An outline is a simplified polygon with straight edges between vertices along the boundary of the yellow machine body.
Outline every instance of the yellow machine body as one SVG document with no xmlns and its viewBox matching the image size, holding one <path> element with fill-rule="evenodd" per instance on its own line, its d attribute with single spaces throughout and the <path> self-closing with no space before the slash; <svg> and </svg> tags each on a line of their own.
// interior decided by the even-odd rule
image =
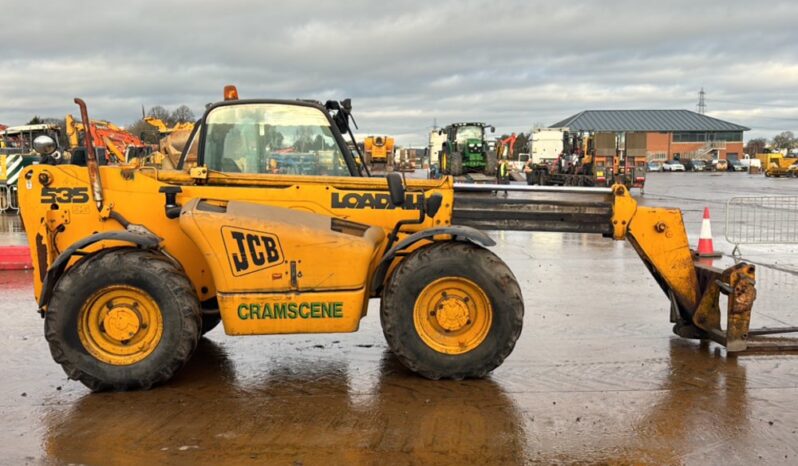
<svg viewBox="0 0 798 466">
<path fill-rule="evenodd" d="M 225 331 L 230 334 L 349 332 L 356 330 L 369 298 L 368 283 L 380 257 L 386 237 L 383 229 L 312 213 L 245 202 L 216 202 L 194 199 L 183 207 L 180 218 L 180 227 L 201 251 L 212 273 Z M 330 253 L 320 254 L 320 246 Z"/>
<path fill-rule="evenodd" d="M 442 206 L 435 217 L 401 228 L 400 236 L 437 226 L 450 226 L 453 202 L 452 180 L 408 180 L 405 206 L 398 208 L 391 204 L 385 178 L 321 177 L 209 172 L 199 167 L 185 171 L 164 171 L 148 167 L 132 168 L 116 166 L 99 167 L 105 202 L 101 212 L 92 203 L 88 168 L 69 165 L 27 167 L 19 179 L 21 214 L 28 231 L 28 238 L 34 261 L 34 289 L 37 300 L 41 297 L 43 277 L 60 253 L 81 240 L 97 232 L 124 231 L 123 226 L 108 215 L 112 211 L 161 238 L 161 249 L 181 265 L 201 301 L 218 298 L 226 331 L 236 334 L 355 331 L 371 294 L 366 283 L 386 245 L 385 236 L 400 220 L 418 219 L 417 207 L 422 198 L 437 193 L 443 196 Z M 229 268 L 228 241 L 222 235 L 225 226 L 276 235 L 288 262 L 238 277 Z M 158 190 L 169 186 L 183 189 L 176 201 L 185 208 L 180 220 L 166 218 L 163 207 L 165 197 Z M 263 320 L 263 303 L 296 304 L 299 319 Z M 83 255 L 125 244 L 103 240 L 81 250 Z M 308 308 L 313 317 L 303 318 L 306 310 L 302 303 L 328 303 Z M 296 286 L 291 286 L 291 260 L 296 262 Z M 203 204 L 226 210 L 225 214 L 197 208 Z M 330 303 L 343 317 L 328 318 Z M 272 288 L 263 288 L 262 278 L 269 278 Z M 75 256 L 67 266 L 78 262 Z M 314 317 L 325 311 L 325 318 Z M 257 312 L 251 304 L 261 306 Z"/>
<path fill-rule="evenodd" d="M 47 312 L 48 294 L 60 276 L 84 258 L 104 249 L 132 246 L 120 234 L 140 233 L 157 240 L 157 249 L 180 265 L 201 304 L 216 301 L 226 331 L 231 334 L 253 334 L 342 332 L 355 331 L 371 297 L 381 297 L 383 286 L 406 254 L 436 239 L 450 239 L 465 232 L 454 227 L 455 185 L 451 176 L 436 180 L 410 179 L 404 187 L 404 202 L 394 201 L 386 178 L 351 176 L 306 175 L 268 172 L 246 174 L 233 159 L 227 158 L 232 171 L 213 171 L 199 159 L 200 166 L 193 166 L 189 149 L 183 169 L 167 170 L 144 166 L 103 166 L 96 170 L 72 165 L 33 165 L 22 171 L 19 186 L 20 207 L 34 262 L 34 289 L 42 314 Z M 744 348 L 750 311 L 755 297 L 753 265 L 741 264 L 736 272 L 708 270 L 694 264 L 680 210 L 638 206 L 624 185 L 614 185 L 611 191 L 601 193 L 611 205 L 611 236 L 617 240 L 628 239 L 671 301 L 671 321 L 702 331 L 731 348 Z M 207 151 L 219 146 L 218 132 L 229 130 L 240 114 L 245 120 L 265 108 L 266 114 L 278 114 L 293 103 L 242 103 L 240 107 L 222 103 L 226 116 L 215 123 L 213 136 L 205 136 L 207 125 L 201 127 Z M 733 300 L 735 335 L 726 335 L 719 329 L 718 295 L 721 291 Z M 462 308 L 454 308 L 431 319 L 418 317 L 420 329 L 427 325 L 458 328 Z M 328 126 L 330 122 L 304 107 L 293 117 Z M 387 248 L 409 235 L 425 233 L 387 256 Z M 419 214 L 432 198 L 441 205 L 431 214 Z M 439 289 L 430 289 L 430 301 L 437 299 Z M 381 147 L 392 150 L 392 142 L 387 137 Z M 267 127 L 261 126 L 260 136 L 267 137 Z M 330 149 L 319 150 L 318 162 Z M 428 233 L 432 228 L 453 227 Z"/>
</svg>

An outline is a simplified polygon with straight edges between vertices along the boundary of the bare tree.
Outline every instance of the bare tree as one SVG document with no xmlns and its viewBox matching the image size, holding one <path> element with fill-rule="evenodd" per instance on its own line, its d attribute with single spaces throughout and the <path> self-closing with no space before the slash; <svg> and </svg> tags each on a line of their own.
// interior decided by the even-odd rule
<svg viewBox="0 0 798 466">
<path fill-rule="evenodd" d="M 749 140 L 746 144 L 745 149 L 745 153 L 746 153 L 753 157 L 755 154 L 764 153 L 765 145 L 766 147 L 767 142 L 765 138 L 757 138 Z"/>
<path fill-rule="evenodd" d="M 157 144 L 160 139 L 160 134 L 157 128 L 151 125 L 142 119 L 140 119 L 126 126 L 126 130 L 130 133 L 140 138 L 144 143 L 151 144 Z"/>
<path fill-rule="evenodd" d="M 172 113 L 170 117 L 170 124 L 193 122 L 195 121 L 195 115 L 189 107 L 185 105 L 179 105 Z"/>
<path fill-rule="evenodd" d="M 156 118 L 161 120 L 165 122 L 168 122 L 170 118 L 170 114 L 168 110 L 162 106 L 155 106 L 151 107 L 147 113 L 148 116 Z"/>
<path fill-rule="evenodd" d="M 785 131 L 773 137 L 773 144 L 776 149 L 785 149 L 789 151 L 796 146 L 796 140 L 794 134 L 790 131 Z"/>
</svg>

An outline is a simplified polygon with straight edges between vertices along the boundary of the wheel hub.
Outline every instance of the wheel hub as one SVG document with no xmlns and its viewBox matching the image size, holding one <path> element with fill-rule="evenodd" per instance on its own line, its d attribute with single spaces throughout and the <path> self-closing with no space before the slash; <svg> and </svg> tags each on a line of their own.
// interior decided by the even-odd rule
<svg viewBox="0 0 798 466">
<path fill-rule="evenodd" d="M 458 331 L 470 323 L 470 313 L 467 305 L 464 299 L 457 297 L 447 297 L 442 300 L 438 306 L 438 310 L 434 313 L 438 323 L 441 327 L 447 331 Z"/>
<path fill-rule="evenodd" d="M 419 294 L 414 305 L 414 324 L 417 334 L 425 344 L 436 351 L 446 354 L 464 354 L 476 348 L 487 338 L 492 323 L 493 311 L 490 300 L 484 290 L 475 282 L 464 277 L 446 276 L 429 283 Z"/>
<path fill-rule="evenodd" d="M 111 285 L 95 292 L 85 303 L 80 312 L 78 323 L 78 335 L 85 349 L 98 360 L 108 364 L 120 366 L 135 364 L 147 358 L 159 344 L 163 331 L 163 318 L 159 306 L 149 294 L 140 289 L 125 285 Z"/>
<path fill-rule="evenodd" d="M 141 323 L 140 319 L 135 311 L 126 305 L 116 307 L 112 307 L 103 320 L 103 329 L 108 336 L 119 341 L 126 341 L 132 339 L 140 329 Z"/>
</svg>

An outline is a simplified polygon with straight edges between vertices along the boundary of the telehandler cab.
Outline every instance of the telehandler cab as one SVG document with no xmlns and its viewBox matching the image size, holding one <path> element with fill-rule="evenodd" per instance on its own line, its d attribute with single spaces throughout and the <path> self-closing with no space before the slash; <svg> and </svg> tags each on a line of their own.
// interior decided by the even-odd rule
<svg viewBox="0 0 798 466">
<path fill-rule="evenodd" d="M 430 379 L 480 377 L 497 367 L 510 354 L 521 332 L 524 308 L 520 287 L 509 266 L 486 248 L 495 242 L 479 229 L 501 229 L 594 233 L 618 240 L 628 239 L 670 301 L 670 319 L 678 336 L 714 340 L 733 352 L 748 348 L 751 309 L 756 295 L 754 266 L 743 262 L 724 270 L 693 263 L 680 210 L 638 206 L 625 187 L 567 189 L 529 186 L 453 184 L 452 178 L 403 181 L 399 173 L 383 178 L 363 177 L 364 162 L 357 163 L 341 136 L 349 131 L 351 103 L 272 100 L 238 100 L 235 88 L 225 88 L 225 101 L 209 106 L 189 138 L 176 171 L 144 166 L 99 166 L 89 137 L 87 141 L 87 165 L 37 165 L 25 168 L 20 179 L 20 206 L 34 264 L 34 290 L 52 354 L 68 375 L 95 390 L 148 388 L 168 380 L 190 357 L 201 335 L 222 322 L 227 335 L 356 332 L 371 298 L 380 298 L 381 324 L 390 349 L 410 369 Z M 568 200 L 504 199 L 476 192 L 499 190 L 573 194 Z M 721 328 L 720 294 L 728 295 L 726 329 Z M 85 104 L 78 99 L 83 121 L 89 121 Z M 47 152 L 53 145 L 41 140 L 38 151 Z M 755 332 L 759 335 L 786 331 L 768 329 Z"/>
</svg>

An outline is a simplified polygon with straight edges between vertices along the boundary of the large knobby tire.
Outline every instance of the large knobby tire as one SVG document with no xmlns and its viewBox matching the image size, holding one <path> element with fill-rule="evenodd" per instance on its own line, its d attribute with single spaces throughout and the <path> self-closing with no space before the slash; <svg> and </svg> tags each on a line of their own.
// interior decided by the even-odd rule
<svg viewBox="0 0 798 466">
<path fill-rule="evenodd" d="M 464 174 L 463 165 L 463 154 L 460 152 L 454 152 L 450 153 L 447 153 L 447 164 L 448 174 L 452 176 L 460 176 Z"/>
<path fill-rule="evenodd" d="M 522 329 L 524 309 L 521 291 L 516 279 L 505 263 L 490 251 L 471 243 L 449 241 L 435 243 L 418 249 L 404 259 L 397 267 L 386 287 L 381 301 L 381 320 L 383 331 L 390 348 L 407 368 L 429 379 L 457 379 L 483 377 L 501 364 L 513 349 Z"/>
<path fill-rule="evenodd" d="M 498 160 L 497 155 L 495 151 L 486 151 L 485 154 L 486 166 L 485 171 L 485 175 L 489 176 L 493 176 L 497 175 L 498 171 Z M 509 164 L 508 167 L 509 170 Z"/>
<path fill-rule="evenodd" d="M 190 358 L 198 342 L 202 323 L 198 299 L 190 282 L 181 269 L 164 255 L 155 252 L 131 248 L 122 248 L 100 252 L 83 260 L 68 270 L 56 284 L 45 316 L 45 334 L 54 360 L 60 364 L 70 379 L 78 380 L 94 391 L 147 389 L 170 379 Z"/>
<path fill-rule="evenodd" d="M 221 321 L 221 317 L 219 313 L 203 313 L 202 318 L 201 335 L 204 335 L 214 329 Z"/>
</svg>

